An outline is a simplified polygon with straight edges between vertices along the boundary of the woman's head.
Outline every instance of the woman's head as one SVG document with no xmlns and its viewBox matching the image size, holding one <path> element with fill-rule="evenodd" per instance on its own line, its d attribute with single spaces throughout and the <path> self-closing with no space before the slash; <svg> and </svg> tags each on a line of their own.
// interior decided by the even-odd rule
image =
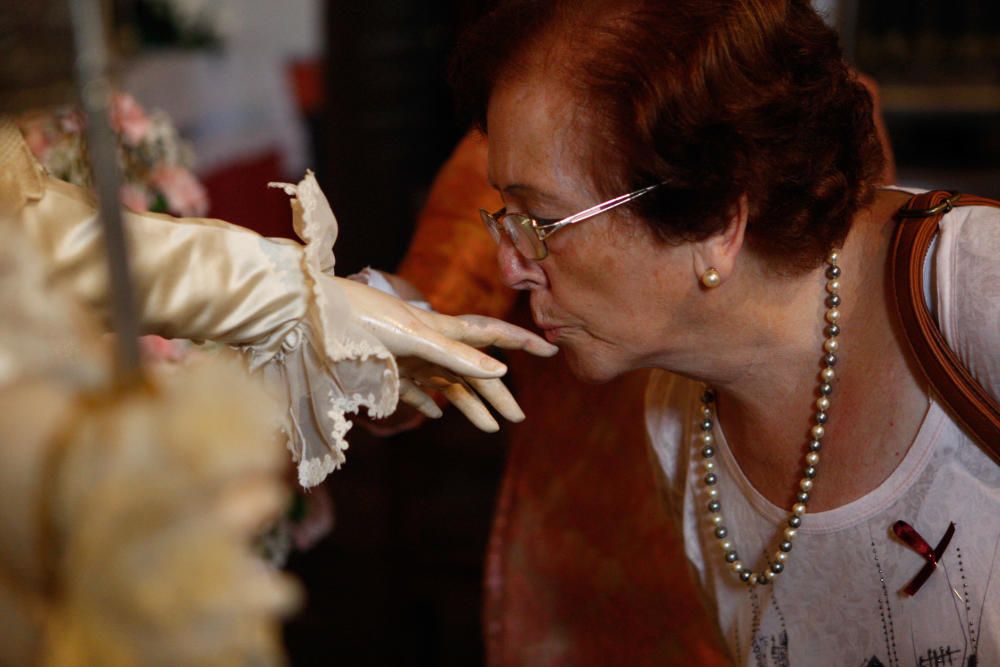
<svg viewBox="0 0 1000 667">
<path fill-rule="evenodd" d="M 548 240 L 549 256 L 540 262 L 522 257 L 505 241 L 500 248 L 501 267 L 509 285 L 531 290 L 533 315 L 550 339 L 563 344 L 580 375 L 605 380 L 627 369 L 703 352 L 703 335 L 718 317 L 696 281 L 700 271 L 722 257 L 732 258 L 747 247 L 775 274 L 796 274 L 818 266 L 828 249 L 843 242 L 855 212 L 869 201 L 883 159 L 873 126 L 870 98 L 842 63 L 836 37 L 805 2 L 789 0 L 548 0 L 508 0 L 471 30 L 460 46 L 454 72 L 460 99 L 490 137 L 490 178 L 502 192 L 509 210 L 547 219 L 561 219 L 607 199 L 656 183 L 663 184 L 626 206 L 554 233 Z"/>
<path fill-rule="evenodd" d="M 497 86 L 537 77 L 562 90 L 576 114 L 571 138 L 598 196 L 607 198 L 654 183 L 665 183 L 658 191 L 636 202 L 633 209 L 659 238 L 669 241 L 698 240 L 721 230 L 734 203 L 745 193 L 749 208 L 747 242 L 779 271 L 793 272 L 818 266 L 828 249 L 843 241 L 854 213 L 869 201 L 884 158 L 873 125 L 870 98 L 842 61 L 836 36 L 804 0 L 548 0 L 510 0 L 501 4 L 466 35 L 455 61 L 454 77 L 463 106 L 488 132 L 487 105 Z"/>
</svg>

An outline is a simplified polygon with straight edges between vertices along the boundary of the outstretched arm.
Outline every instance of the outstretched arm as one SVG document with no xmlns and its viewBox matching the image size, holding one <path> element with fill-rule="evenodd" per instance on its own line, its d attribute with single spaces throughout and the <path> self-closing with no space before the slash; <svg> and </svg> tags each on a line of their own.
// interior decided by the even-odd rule
<svg viewBox="0 0 1000 667">
<path fill-rule="evenodd" d="M 246 229 L 217 220 L 172 218 L 154 214 L 130 214 L 126 216 L 142 331 L 172 337 L 223 342 L 241 348 L 252 366 L 284 381 L 290 407 L 286 430 L 300 465 L 300 479 L 306 486 L 317 483 L 343 461 L 344 436 L 349 426 L 344 415 L 364 407 L 375 417 L 394 411 L 401 383 L 396 358 L 422 362 L 404 364 L 404 369 L 437 369 L 474 383 L 487 383 L 486 395 L 495 397 L 498 409 L 515 418 L 519 413 L 491 381 L 505 374 L 505 367 L 472 346 L 494 344 L 548 354 L 556 350 L 532 334 L 495 320 L 466 321 L 424 312 L 377 291 L 334 277 L 332 247 L 337 232 L 335 219 L 311 174 L 296 186 L 285 186 L 292 196 L 296 228 L 306 245 L 262 237 Z M 18 173 L 16 193 L 0 193 L 17 210 L 18 224 L 44 256 L 51 280 L 105 316 L 108 306 L 102 246 L 93 203 L 87 192 L 42 174 L 32 160 L 26 172 L 21 152 L 0 150 L 0 168 L 5 174 Z M 420 395 L 408 388 L 403 397 L 422 403 Z"/>
</svg>

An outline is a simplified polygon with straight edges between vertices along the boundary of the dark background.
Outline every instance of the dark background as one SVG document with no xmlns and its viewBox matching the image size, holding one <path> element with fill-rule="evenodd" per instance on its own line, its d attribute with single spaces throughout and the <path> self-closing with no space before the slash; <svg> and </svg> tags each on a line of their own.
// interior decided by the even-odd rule
<svg viewBox="0 0 1000 667">
<path fill-rule="evenodd" d="M 505 436 L 482 434 L 451 408 L 443 418 L 410 433 L 379 439 L 354 426 L 347 464 L 326 482 L 336 504 L 336 526 L 331 536 L 310 552 L 293 556 L 289 568 L 302 578 L 308 592 L 307 608 L 286 627 L 286 641 L 292 665 L 477 665 L 484 659 L 480 622 L 483 563 L 493 506 L 504 464 Z M 342 276 L 368 265 L 383 269 L 394 269 L 405 253 L 417 214 L 435 173 L 464 132 L 455 117 L 446 75 L 447 63 L 459 30 L 482 11 L 485 1 L 368 0 L 327 3 L 327 105 L 309 120 L 318 177 L 340 221 L 351 221 L 337 242 L 337 270 Z"/>
</svg>

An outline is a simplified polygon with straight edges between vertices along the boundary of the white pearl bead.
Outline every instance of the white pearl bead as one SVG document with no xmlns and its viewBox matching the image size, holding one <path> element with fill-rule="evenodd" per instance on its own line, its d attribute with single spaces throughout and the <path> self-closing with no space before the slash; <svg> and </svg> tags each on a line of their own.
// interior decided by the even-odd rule
<svg viewBox="0 0 1000 667">
<path fill-rule="evenodd" d="M 795 538 L 797 534 L 797 530 L 793 528 L 789 527 L 784 530 L 784 536 L 786 540 L 791 541 Z"/>
<path fill-rule="evenodd" d="M 738 560 L 731 563 L 731 567 L 734 572 L 738 573 L 742 572 L 745 566 Z"/>
<path fill-rule="evenodd" d="M 722 516 L 717 513 L 715 513 L 710 516 L 710 523 L 717 527 L 721 525 L 723 522 Z"/>
<path fill-rule="evenodd" d="M 801 516 L 806 513 L 806 508 L 805 504 L 801 503 L 796 503 L 792 508 L 792 512 L 797 516 Z"/>
<path fill-rule="evenodd" d="M 841 286 L 839 279 L 832 279 L 827 282 L 827 288 L 828 292 L 833 293 L 838 292 Z"/>
<path fill-rule="evenodd" d="M 825 434 L 825 428 L 821 425 L 818 424 L 812 427 L 811 432 L 813 439 L 818 440 L 822 439 Z"/>
<path fill-rule="evenodd" d="M 727 552 L 733 549 L 733 543 L 730 539 L 726 539 L 719 542 L 719 545 L 722 551 Z"/>
<path fill-rule="evenodd" d="M 830 402 L 828 398 L 824 396 L 820 398 L 816 401 L 816 406 L 819 410 L 824 412 L 828 410 L 830 406 Z"/>
<path fill-rule="evenodd" d="M 839 259 L 839 253 L 834 250 L 828 254 L 827 260 L 829 264 L 836 264 Z"/>
<path fill-rule="evenodd" d="M 713 461 L 709 460 L 704 460 L 703 462 L 705 471 L 712 472 L 715 468 L 715 464 Z"/>
<path fill-rule="evenodd" d="M 806 462 L 811 466 L 817 465 L 820 459 L 819 453 L 815 452 L 809 452 L 805 458 Z"/>
<path fill-rule="evenodd" d="M 800 487 L 803 491 L 808 492 L 813 488 L 813 480 L 807 478 L 803 478 L 800 482 Z"/>
<path fill-rule="evenodd" d="M 837 351 L 839 347 L 839 344 L 836 338 L 830 338 L 826 339 L 823 346 L 826 351 L 830 353 L 833 353 Z"/>
<path fill-rule="evenodd" d="M 705 418 L 709 418 L 712 416 L 712 412 L 710 408 L 706 407 L 702 407 L 702 416 Z"/>
<path fill-rule="evenodd" d="M 712 500 L 718 499 L 719 495 L 719 491 L 718 490 L 714 488 L 710 488 L 708 491 L 708 495 L 710 499 L 714 499 Z"/>
<path fill-rule="evenodd" d="M 775 552 L 774 556 L 774 560 L 778 562 L 782 562 L 782 563 L 786 562 L 788 558 L 788 554 L 779 550 L 779 551 Z"/>
<path fill-rule="evenodd" d="M 834 325 L 839 319 L 841 314 L 838 308 L 832 308 L 827 311 L 825 316 L 827 321 Z"/>
<path fill-rule="evenodd" d="M 835 378 L 835 372 L 831 367 L 827 367 L 822 370 L 820 375 L 825 382 L 829 383 Z"/>
<path fill-rule="evenodd" d="M 768 580 L 772 580 L 778 575 L 769 568 L 764 571 L 764 575 Z"/>
<path fill-rule="evenodd" d="M 708 445 L 712 444 L 714 440 L 713 434 L 709 432 L 705 432 L 701 434 L 701 439 L 704 445 Z"/>
</svg>

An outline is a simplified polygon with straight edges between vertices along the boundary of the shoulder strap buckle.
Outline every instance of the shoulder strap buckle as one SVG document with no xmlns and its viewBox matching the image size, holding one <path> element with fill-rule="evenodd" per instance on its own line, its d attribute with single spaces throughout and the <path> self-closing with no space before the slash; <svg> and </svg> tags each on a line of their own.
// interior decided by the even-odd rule
<svg viewBox="0 0 1000 667">
<path fill-rule="evenodd" d="M 904 218 L 920 218 L 929 217 L 950 212 L 955 206 L 961 194 L 953 191 L 947 191 L 951 195 L 933 207 L 921 209 L 902 208 L 898 213 L 899 217 Z"/>
</svg>

